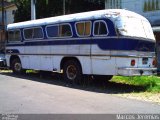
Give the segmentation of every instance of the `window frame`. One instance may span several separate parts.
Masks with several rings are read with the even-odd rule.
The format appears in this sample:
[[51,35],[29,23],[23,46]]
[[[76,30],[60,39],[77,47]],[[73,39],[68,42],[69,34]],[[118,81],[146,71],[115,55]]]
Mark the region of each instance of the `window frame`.
[[[103,20],[95,20],[93,23],[93,36],[97,37],[100,36],[108,36],[109,32],[107,23]],[[107,32],[107,34],[95,35],[95,24],[98,22],[103,22],[105,24]],[[98,30],[99,32],[99,27]]]
[[[79,37],[87,37],[91,36],[92,30],[91,32],[92,28],[92,23],[89,19],[89,21],[81,21],[75,22],[75,27],[76,35]],[[90,34],[88,35],[79,35],[77,29],[77,24],[80,23],[86,23],[84,22],[89,22],[91,26],[90,27]],[[85,28],[84,27],[84,29],[85,29]],[[85,31],[84,32],[85,34]]]
[[[20,29],[11,29],[6,31],[8,32],[7,35],[8,33],[8,42],[11,43],[17,43],[22,42],[22,38],[21,31]],[[9,36],[9,31],[13,31],[14,33],[14,38],[15,36],[15,31],[19,31],[20,35],[20,40],[16,40],[16,41],[9,40]]]
[[[23,29],[23,32],[24,40],[30,41],[29,40],[33,41],[34,40],[40,40],[44,39],[44,34],[42,26],[39,26],[35,27],[28,27]],[[34,34],[33,33],[32,38],[30,39],[26,39],[25,34],[25,32],[24,31],[28,29],[30,29],[34,30],[36,28],[40,28],[42,31],[42,38],[34,38],[33,34],[34,36]]]
[[[48,39],[53,38],[69,38],[73,37],[73,32],[72,27],[70,23],[63,23],[61,24],[51,24],[46,26],[45,29],[47,38],[50,38]],[[71,32],[71,36],[60,36],[60,25],[69,25]],[[52,27],[53,26],[58,26],[58,37],[50,37],[48,36],[47,27]]]

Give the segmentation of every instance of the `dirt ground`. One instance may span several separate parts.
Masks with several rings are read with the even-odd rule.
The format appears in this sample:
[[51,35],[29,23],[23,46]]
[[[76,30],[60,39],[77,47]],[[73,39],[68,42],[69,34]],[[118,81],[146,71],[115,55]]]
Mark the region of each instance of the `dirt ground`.
[[135,92],[131,93],[118,94],[115,96],[125,97],[126,98],[139,100],[144,101],[156,103],[160,104],[160,93],[150,93],[148,92],[134,93]]

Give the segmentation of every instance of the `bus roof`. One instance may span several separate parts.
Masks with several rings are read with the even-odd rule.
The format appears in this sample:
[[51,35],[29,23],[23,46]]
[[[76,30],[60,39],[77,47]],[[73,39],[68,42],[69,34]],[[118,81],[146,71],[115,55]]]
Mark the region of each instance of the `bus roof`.
[[59,16],[47,18],[40,19],[28,21],[16,23],[10,24],[7,26],[8,31],[10,29],[14,29],[30,27],[43,25],[54,24],[68,22],[76,21],[87,20],[94,19],[105,18],[109,18],[113,20],[117,17],[126,16],[130,17],[134,17],[142,19],[147,21],[147,19],[142,16],[138,14],[127,10],[121,9],[105,9],[107,10],[102,10],[87,12],[72,14]]

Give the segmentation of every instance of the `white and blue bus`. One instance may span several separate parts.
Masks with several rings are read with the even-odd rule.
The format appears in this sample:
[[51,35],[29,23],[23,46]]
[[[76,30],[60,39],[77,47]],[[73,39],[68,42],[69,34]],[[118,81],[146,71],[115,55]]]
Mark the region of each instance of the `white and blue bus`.
[[65,80],[76,81],[81,79],[83,75],[91,75],[95,77],[107,79],[111,79],[113,75],[131,76],[144,75],[151,75],[156,72],[155,61],[155,40],[151,26],[147,19],[133,12],[121,9],[107,9],[109,10],[104,10],[87,12],[81,13],[48,18],[29,21],[11,24],[7,25],[8,35],[8,40],[6,44],[6,57],[7,65],[12,69],[14,73],[19,73],[23,72],[27,69],[30,69],[46,71],[54,71],[63,73]]

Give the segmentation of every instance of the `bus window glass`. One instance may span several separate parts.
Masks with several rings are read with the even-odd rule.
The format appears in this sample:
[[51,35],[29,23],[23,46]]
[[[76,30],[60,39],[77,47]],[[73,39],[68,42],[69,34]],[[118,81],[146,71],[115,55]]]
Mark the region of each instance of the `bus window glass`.
[[107,33],[107,28],[105,23],[101,21],[97,22],[95,22],[94,27],[94,35],[106,35]]
[[13,31],[15,30],[11,31],[9,31],[8,34],[8,40],[11,42],[18,41],[22,40],[21,39],[20,31],[18,30]]
[[84,35],[84,31],[85,25],[84,27],[84,22],[80,23],[77,23],[76,26],[78,35],[83,36]]
[[37,38],[43,38],[43,32],[41,28],[34,28],[34,34],[33,38],[39,39]]
[[18,30],[17,29],[14,33],[14,40],[16,41],[20,41],[21,39],[20,31]]
[[99,35],[106,35],[107,34],[107,30],[106,25],[104,22],[99,22]]
[[12,31],[8,31],[8,40],[10,41],[14,41],[14,32]]
[[60,32],[60,37],[72,36],[71,27],[67,24],[63,25],[60,25],[59,27],[60,29],[59,28]]
[[91,31],[91,22],[80,22],[76,24],[76,26],[77,32],[79,36],[89,36]]
[[58,37],[59,36],[58,31],[58,26],[49,26],[46,28],[48,37]]
[[87,36],[91,35],[90,34],[90,32],[91,28],[90,30],[91,26],[91,23],[89,22],[85,22],[85,31],[84,35]]
[[25,29],[24,31],[24,35],[25,39],[32,39],[33,33],[33,29]]
[[95,22],[94,27],[94,35],[98,35],[99,33],[99,22]]

